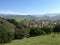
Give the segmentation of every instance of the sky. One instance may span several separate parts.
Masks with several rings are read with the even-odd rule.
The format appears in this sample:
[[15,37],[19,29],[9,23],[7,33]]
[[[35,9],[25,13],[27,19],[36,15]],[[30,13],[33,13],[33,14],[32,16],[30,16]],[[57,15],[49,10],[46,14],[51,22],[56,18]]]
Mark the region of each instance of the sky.
[[43,14],[56,13],[60,13],[60,0],[0,0],[0,14],[18,14],[27,15],[25,14],[30,15],[34,15],[39,14],[37,15]]

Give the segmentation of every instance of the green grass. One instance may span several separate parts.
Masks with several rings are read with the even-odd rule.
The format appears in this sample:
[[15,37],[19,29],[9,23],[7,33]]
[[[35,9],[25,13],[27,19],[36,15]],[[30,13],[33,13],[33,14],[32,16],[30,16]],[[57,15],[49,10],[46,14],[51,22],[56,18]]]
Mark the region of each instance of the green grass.
[[57,34],[53,35],[55,34],[51,34],[49,35],[45,35],[34,37],[27,38],[27,39],[15,40],[10,43],[2,44],[3,45],[60,45],[60,34]]
[[21,17],[19,18],[15,18],[16,21],[19,22],[23,21],[25,19]]

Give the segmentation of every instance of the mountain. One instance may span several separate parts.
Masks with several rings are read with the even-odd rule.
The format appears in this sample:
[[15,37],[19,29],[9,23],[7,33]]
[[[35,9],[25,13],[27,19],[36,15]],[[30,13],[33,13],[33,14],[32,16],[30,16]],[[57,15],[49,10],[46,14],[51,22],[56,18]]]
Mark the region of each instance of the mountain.
[[19,22],[26,19],[26,20],[30,20],[35,19],[37,18],[31,15],[14,15],[10,14],[4,15],[6,14],[0,14],[0,17],[7,19],[14,19]]
[[51,20],[51,17],[45,15],[38,18],[41,20]]
[[60,15],[57,15],[53,17],[51,18],[55,20],[60,20]]
[[[57,14],[51,14],[39,15],[19,15],[7,14],[0,14],[0,18],[1,17],[9,19],[14,19],[19,22],[21,22],[23,20],[60,20],[60,14],[59,13]],[[54,15],[56,16],[53,16]]]

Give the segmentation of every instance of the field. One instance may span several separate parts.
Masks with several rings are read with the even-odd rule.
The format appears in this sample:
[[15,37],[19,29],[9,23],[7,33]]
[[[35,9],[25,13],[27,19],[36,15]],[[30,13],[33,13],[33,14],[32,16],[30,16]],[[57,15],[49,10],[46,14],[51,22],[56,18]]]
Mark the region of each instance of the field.
[[45,35],[33,37],[21,39],[22,40],[15,40],[10,43],[2,44],[0,45],[60,45],[60,34],[51,34],[49,35]]

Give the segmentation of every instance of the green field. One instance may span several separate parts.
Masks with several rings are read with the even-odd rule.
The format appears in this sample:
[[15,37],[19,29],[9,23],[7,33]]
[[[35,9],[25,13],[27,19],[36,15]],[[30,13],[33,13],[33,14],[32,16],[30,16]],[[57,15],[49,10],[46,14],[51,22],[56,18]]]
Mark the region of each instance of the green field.
[[15,40],[10,43],[2,44],[0,45],[60,45],[60,34],[57,34],[53,35],[55,34],[51,34],[49,35],[45,35],[34,37],[26,38],[19,40]]

